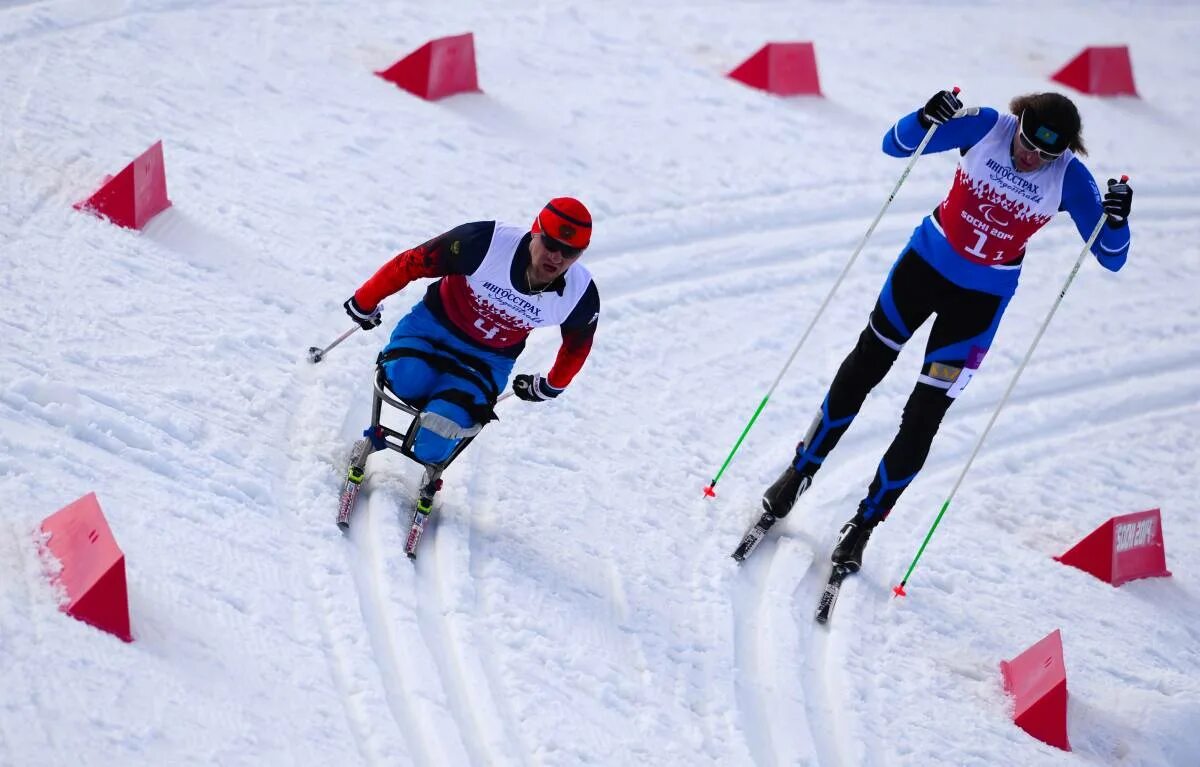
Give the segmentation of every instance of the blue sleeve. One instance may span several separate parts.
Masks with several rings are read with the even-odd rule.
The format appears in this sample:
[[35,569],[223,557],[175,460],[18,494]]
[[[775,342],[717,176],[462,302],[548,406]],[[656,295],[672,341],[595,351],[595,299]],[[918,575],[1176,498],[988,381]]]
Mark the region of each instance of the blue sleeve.
[[[998,118],[996,110],[985,107],[951,120],[939,127],[923,153],[928,154],[955,149],[968,149],[985,136],[995,124]],[[882,149],[884,153],[896,157],[910,157],[925,137],[926,129],[922,127],[915,111],[903,117],[891,127],[883,139]]]
[[[1061,210],[1068,212],[1084,241],[1089,237],[1103,213],[1101,194],[1093,176],[1083,163],[1076,157],[1069,164],[1064,177]],[[1104,225],[1091,251],[1101,265],[1113,272],[1120,270],[1126,261],[1131,238],[1131,232],[1127,221],[1120,229]]]

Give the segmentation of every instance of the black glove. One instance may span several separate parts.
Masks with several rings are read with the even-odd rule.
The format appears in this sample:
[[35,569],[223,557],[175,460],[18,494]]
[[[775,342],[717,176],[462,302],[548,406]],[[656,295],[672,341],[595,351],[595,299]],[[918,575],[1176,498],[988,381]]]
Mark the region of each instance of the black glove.
[[382,322],[381,315],[381,306],[375,307],[372,311],[368,312],[360,308],[352,295],[343,305],[348,315],[364,330],[371,330],[379,326]]
[[961,101],[952,91],[942,90],[930,98],[924,106],[918,111],[917,118],[923,128],[927,129],[933,125],[941,125],[953,117],[956,111],[964,107]]
[[1107,182],[1108,189],[1103,199],[1103,206],[1107,219],[1108,226],[1112,228],[1120,228],[1127,225],[1127,218],[1130,214],[1133,192],[1128,183],[1109,178]]
[[519,374],[514,379],[512,387],[517,397],[523,400],[533,402],[539,402],[557,397],[563,390],[552,386],[539,374]]

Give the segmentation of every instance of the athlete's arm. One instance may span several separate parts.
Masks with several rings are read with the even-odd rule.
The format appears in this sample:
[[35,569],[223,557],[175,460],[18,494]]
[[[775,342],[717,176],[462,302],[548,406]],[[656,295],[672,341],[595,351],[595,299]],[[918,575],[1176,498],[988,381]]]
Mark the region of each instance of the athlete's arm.
[[[1084,241],[1089,237],[1103,213],[1101,193],[1091,173],[1076,156],[1069,164],[1064,177],[1061,210],[1067,211]],[[1116,272],[1125,264],[1131,240],[1131,232],[1127,221],[1116,229],[1106,224],[1101,227],[1100,235],[1090,250],[1101,265],[1107,269]]]
[[487,252],[495,229],[494,220],[463,224],[422,244],[398,254],[384,265],[355,292],[354,301],[363,311],[370,312],[385,298],[401,290],[415,279],[460,274],[471,274],[478,268]]
[[586,361],[592,345],[598,321],[600,306],[598,291],[593,281],[585,293],[569,316],[561,325],[562,342],[554,364],[546,377],[546,382],[555,389],[561,390],[567,387]]
[[[939,127],[922,154],[929,154],[955,149],[968,149],[984,137],[997,122],[998,114],[993,108],[980,108],[970,113],[950,120]],[[896,157],[910,157],[923,139],[927,129],[921,126],[917,116],[919,110],[904,116],[890,128],[883,138],[882,149],[884,153]]]

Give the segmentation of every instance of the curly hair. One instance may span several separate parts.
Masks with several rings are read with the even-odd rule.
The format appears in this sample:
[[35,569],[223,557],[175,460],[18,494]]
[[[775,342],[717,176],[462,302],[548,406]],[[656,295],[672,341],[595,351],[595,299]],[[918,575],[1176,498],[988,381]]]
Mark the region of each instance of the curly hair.
[[1074,103],[1068,97],[1052,92],[1019,95],[1011,100],[1009,107],[1010,112],[1020,118],[1026,111],[1036,116],[1037,120],[1053,126],[1065,136],[1070,136],[1067,147],[1078,155],[1086,156],[1087,151],[1083,141],[1081,131],[1082,127],[1080,115]]

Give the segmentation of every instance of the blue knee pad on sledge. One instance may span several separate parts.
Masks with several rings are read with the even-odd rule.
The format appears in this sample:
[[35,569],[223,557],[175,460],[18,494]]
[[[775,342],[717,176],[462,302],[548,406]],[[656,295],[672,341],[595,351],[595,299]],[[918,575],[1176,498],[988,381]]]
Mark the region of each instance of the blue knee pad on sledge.
[[[429,463],[441,463],[447,459],[461,440],[444,436],[435,431],[438,427],[437,423],[422,424],[412,445],[412,450],[419,460]],[[435,399],[430,402],[424,412],[442,417],[465,429],[476,425],[475,420],[461,406],[442,400]]]

